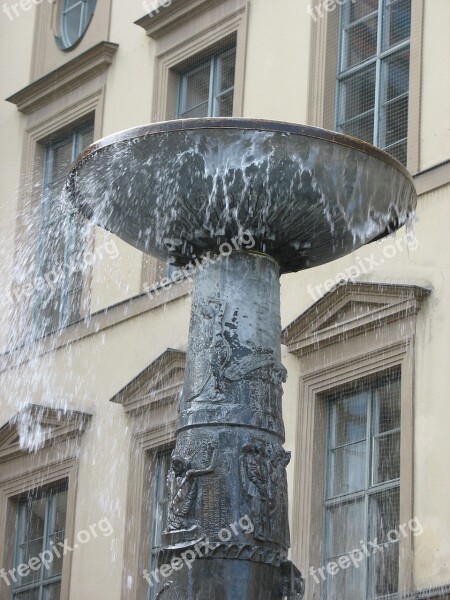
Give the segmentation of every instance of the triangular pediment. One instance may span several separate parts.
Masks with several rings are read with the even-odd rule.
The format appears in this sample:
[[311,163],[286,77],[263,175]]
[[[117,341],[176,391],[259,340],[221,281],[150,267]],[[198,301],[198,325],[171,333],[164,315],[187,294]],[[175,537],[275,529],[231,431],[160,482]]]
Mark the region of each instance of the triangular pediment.
[[400,319],[408,315],[416,314],[421,304],[430,292],[430,289],[417,286],[364,282],[348,282],[340,282],[326,294],[311,306],[288,326],[282,331],[282,342],[288,346],[289,351],[298,354],[309,352],[323,345],[334,343],[362,332],[379,327],[388,322]]
[[168,348],[113,397],[110,401],[122,404],[125,412],[135,412],[144,410],[149,405],[153,406],[168,402],[175,401],[182,387],[185,367],[186,353],[182,351]]
[[84,431],[92,415],[78,411],[58,409],[34,404],[28,404],[11,418],[0,430],[0,463],[20,455],[38,451],[47,446],[79,435]]

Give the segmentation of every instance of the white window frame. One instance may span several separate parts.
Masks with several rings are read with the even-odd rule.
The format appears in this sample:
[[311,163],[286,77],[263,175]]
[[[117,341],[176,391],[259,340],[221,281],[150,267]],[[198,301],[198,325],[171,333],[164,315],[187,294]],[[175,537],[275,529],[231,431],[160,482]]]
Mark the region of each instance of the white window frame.
[[[179,92],[177,112],[177,118],[183,118],[185,105],[185,101],[187,90],[187,82],[189,76],[202,69],[208,64],[210,65],[209,89],[208,98],[208,105],[206,117],[213,117],[217,116],[217,107],[218,101],[221,97],[234,91],[236,74],[234,78],[233,85],[222,92],[218,92],[219,79],[218,74],[220,60],[227,57],[227,55],[234,55],[235,66],[236,68],[236,46],[234,45],[231,47],[214,53],[209,57],[198,65],[185,71],[180,73],[179,86]],[[189,111],[193,110],[198,107],[192,107]]]
[[[400,491],[400,477],[379,483],[371,481],[372,464],[374,449],[373,442],[376,436],[373,432],[373,421],[374,417],[373,404],[373,391],[384,377],[398,379],[400,383],[400,397],[401,395],[401,372],[399,368],[394,368],[395,375],[389,375],[382,371],[371,376],[369,382],[366,378],[359,381],[352,382],[352,386],[367,388],[368,396],[366,431],[366,450],[365,485],[364,490],[328,497],[327,490],[331,474],[331,467],[329,459],[331,432],[331,425],[333,405],[337,400],[335,390],[327,393],[327,433],[325,457],[324,508],[324,521],[323,560],[321,564],[325,565],[332,560],[338,560],[337,557],[329,556],[329,529],[327,512],[329,508],[343,505],[349,502],[364,499],[364,515],[365,523],[364,528],[365,536],[364,541],[369,540],[373,541],[374,537],[370,531],[370,498],[384,492],[395,490]],[[376,597],[371,595],[369,591],[370,577],[369,564],[370,558],[365,557],[364,583],[365,595],[359,600],[365,600]],[[322,586],[322,600],[327,600],[326,582]],[[400,426],[394,430],[389,430],[389,434],[402,431]],[[359,570],[358,575],[363,571]],[[377,436],[386,435],[384,433]]]
[[[372,143],[388,152],[401,144],[406,144],[406,155],[408,151],[408,135],[404,138],[388,145],[384,143],[386,133],[383,124],[384,120],[384,106],[405,97],[409,98],[411,86],[411,58],[408,79],[408,92],[385,103],[383,99],[385,85],[384,76],[384,64],[389,58],[406,50],[411,48],[412,24],[409,37],[405,40],[387,50],[383,50],[385,15],[389,7],[396,0],[378,0],[378,6],[377,10],[352,23],[352,27],[376,14],[378,15],[377,26],[377,48],[376,55],[350,68],[344,68],[344,58],[346,43],[346,39],[349,12],[351,8],[351,3],[347,2],[341,6],[339,17],[339,51],[335,111],[335,126],[338,131],[343,131],[344,126],[370,112],[360,114],[346,121],[341,120],[344,90],[342,83],[350,77],[363,71],[372,65],[375,65],[375,87],[374,112],[374,129]],[[412,1],[410,17],[412,22]]]
[[[47,201],[45,197],[49,187],[53,182],[49,182],[49,174],[52,164],[52,152],[65,141],[72,137],[71,161],[73,161],[83,149],[80,143],[80,136],[90,130],[94,138],[94,121],[89,121],[73,127],[69,132],[44,143],[45,148],[43,188],[40,204],[41,223],[37,242],[36,263],[35,271],[37,279],[45,279],[46,273],[42,272],[43,258],[47,251],[44,245],[47,215],[45,214]],[[41,306],[46,301],[37,296],[33,306],[33,329],[36,337],[60,329],[77,320],[77,318],[69,318],[70,311],[67,302],[67,295],[78,288],[72,288],[72,281],[70,277],[70,259],[74,252],[69,253],[71,247],[76,252],[80,245],[84,243],[83,234],[77,239],[73,239],[76,233],[74,229],[69,223],[76,211],[68,213],[64,218],[67,224],[67,236],[65,240],[63,265],[56,265],[57,270],[62,266],[63,274],[63,281],[60,289],[61,305],[58,322],[52,326],[42,329]],[[80,305],[83,288],[81,283],[80,290]],[[78,306],[78,316],[81,316],[81,306]],[[47,296],[50,290],[46,290]]]
[[[45,490],[41,493],[45,499],[45,515],[43,539],[43,551],[51,551],[50,540],[50,536],[48,528],[55,495],[61,491],[66,492],[66,519],[67,521],[68,491],[68,482],[67,478],[51,485],[50,490]],[[55,576],[47,578],[43,577],[45,567],[41,563],[40,570],[40,575],[39,579],[31,583],[26,583],[22,585],[17,585],[13,583],[11,592],[12,594],[12,600],[16,600],[23,593],[39,590],[39,600],[43,599],[45,589],[50,586],[62,582],[63,571]],[[21,512],[24,510],[28,496],[37,489],[29,491],[26,497],[19,498],[17,502],[16,517],[16,533],[14,559],[14,568],[19,567],[19,531],[21,519]],[[62,529],[63,539],[66,537],[66,523],[63,531]],[[61,490],[55,491],[59,486]]]

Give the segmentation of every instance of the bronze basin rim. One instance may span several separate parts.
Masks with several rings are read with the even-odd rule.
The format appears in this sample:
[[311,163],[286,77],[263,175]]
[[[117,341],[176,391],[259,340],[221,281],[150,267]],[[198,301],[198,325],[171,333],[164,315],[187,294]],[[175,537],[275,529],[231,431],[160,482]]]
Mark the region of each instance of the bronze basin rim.
[[203,118],[181,119],[158,122],[127,129],[104,137],[87,147],[74,162],[70,170],[72,172],[77,171],[88,158],[101,150],[119,143],[160,133],[208,129],[228,129],[262,131],[295,135],[327,141],[363,152],[383,162],[396,169],[409,180],[415,191],[415,185],[412,175],[402,163],[383,150],[364,141],[342,133],[316,127],[285,122],[259,119],[237,118],[232,117],[222,118],[213,117],[211,118]]

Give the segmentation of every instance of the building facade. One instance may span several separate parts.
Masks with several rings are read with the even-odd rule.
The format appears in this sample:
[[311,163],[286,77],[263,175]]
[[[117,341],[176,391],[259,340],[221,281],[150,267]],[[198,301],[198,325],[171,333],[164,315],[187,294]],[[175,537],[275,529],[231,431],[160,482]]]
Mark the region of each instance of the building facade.
[[281,120],[341,131],[378,145],[404,163],[413,175],[419,196],[415,225],[320,268],[281,276],[282,352],[288,378],[283,390],[286,448],[292,455],[288,470],[291,557],[304,574],[307,600],[450,597],[450,551],[448,397],[450,373],[446,343],[450,335],[450,252],[446,226],[450,218],[450,79],[448,72],[450,5],[444,0],[280,0],[22,0],[6,0],[0,8],[1,85],[0,308],[0,600],[152,600],[155,596],[156,557],[167,511],[167,482],[176,421],[176,403],[183,379],[189,320],[191,280],[166,264],[141,254],[115,237],[82,221],[60,195],[71,161],[94,140],[137,125],[177,118],[226,116]]

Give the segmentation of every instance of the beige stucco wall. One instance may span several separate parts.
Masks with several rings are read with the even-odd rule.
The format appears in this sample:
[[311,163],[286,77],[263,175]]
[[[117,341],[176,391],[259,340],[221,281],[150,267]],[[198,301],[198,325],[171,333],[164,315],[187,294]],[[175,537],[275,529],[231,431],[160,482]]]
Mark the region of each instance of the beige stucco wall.
[[[0,50],[1,62],[0,95],[1,102],[0,117],[0,137],[2,141],[0,145],[0,295],[6,293],[10,282],[15,248],[14,239],[16,224],[18,193],[20,183],[22,148],[25,117],[20,114],[13,105],[2,101],[14,92],[28,84],[30,74],[35,11],[29,11],[10,21],[5,12],[0,12]],[[4,348],[4,341],[7,336],[7,326],[8,313],[0,303],[0,348]],[[21,43],[16,42],[20,39]]]
[[447,25],[450,19],[450,4],[444,0],[438,0],[434,2],[425,2],[424,28],[423,65],[422,73],[423,81],[421,104],[421,152],[420,169],[425,169],[448,159],[450,154],[450,79],[447,75],[448,71],[447,64],[450,51],[450,42]]

